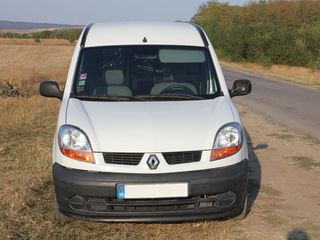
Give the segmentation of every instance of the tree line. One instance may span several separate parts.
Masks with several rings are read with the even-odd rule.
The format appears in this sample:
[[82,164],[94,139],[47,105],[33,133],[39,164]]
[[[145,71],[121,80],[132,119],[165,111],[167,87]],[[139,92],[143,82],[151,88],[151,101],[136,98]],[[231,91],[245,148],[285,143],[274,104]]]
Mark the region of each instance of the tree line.
[[192,18],[192,22],[198,24],[204,28],[216,50],[219,56],[227,60],[234,61],[239,61],[256,62],[268,66],[272,64],[282,64],[308,67],[316,70],[320,70],[320,0],[280,0],[266,1],[262,0],[259,2],[251,2],[243,6],[232,6],[227,3],[220,3],[216,1],[210,1],[200,6],[196,15]]
[[20,33],[6,32],[0,33],[0,38],[28,38],[35,39],[35,41],[40,41],[40,39],[65,39],[70,41],[71,43],[78,39],[81,33],[82,29],[78,28],[73,28],[71,29],[66,29],[46,30],[37,32],[27,33]]

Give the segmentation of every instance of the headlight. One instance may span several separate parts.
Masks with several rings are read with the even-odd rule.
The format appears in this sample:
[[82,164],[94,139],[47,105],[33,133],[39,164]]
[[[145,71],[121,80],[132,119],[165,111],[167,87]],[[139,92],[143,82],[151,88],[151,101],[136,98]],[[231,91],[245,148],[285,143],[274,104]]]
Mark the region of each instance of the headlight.
[[243,139],[241,126],[237,123],[231,123],[222,127],[219,131],[215,139],[213,149],[211,152],[211,156],[210,160],[216,160],[230,156],[238,152],[241,148]]
[[91,147],[88,140],[86,136],[82,131],[75,127],[68,125],[63,125],[59,130],[58,137],[58,141],[60,150],[64,155],[73,159],[90,163],[94,163],[95,162]]

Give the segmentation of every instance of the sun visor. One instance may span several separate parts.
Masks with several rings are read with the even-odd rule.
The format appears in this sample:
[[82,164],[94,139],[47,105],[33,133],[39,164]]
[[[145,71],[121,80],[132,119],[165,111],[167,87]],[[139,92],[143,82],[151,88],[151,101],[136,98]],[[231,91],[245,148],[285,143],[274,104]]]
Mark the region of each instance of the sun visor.
[[206,58],[205,57],[204,51],[200,50],[196,50],[170,49],[160,49],[159,52],[159,58],[162,63],[201,63],[205,62]]

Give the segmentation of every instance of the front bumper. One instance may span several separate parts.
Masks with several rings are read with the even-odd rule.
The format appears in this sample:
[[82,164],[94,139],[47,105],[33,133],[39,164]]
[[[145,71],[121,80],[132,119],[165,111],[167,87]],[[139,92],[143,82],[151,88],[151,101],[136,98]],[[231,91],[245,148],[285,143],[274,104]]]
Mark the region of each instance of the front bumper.
[[[116,222],[152,222],[157,221],[164,222],[229,218],[237,216],[242,212],[247,190],[247,161],[245,160],[234,165],[225,167],[198,171],[160,174],[132,174],[91,172],[66,168],[56,163],[53,166],[53,176],[55,192],[60,212],[71,217],[89,220]],[[185,198],[151,199],[147,199],[127,200],[117,199],[116,184],[121,183],[174,183],[176,182],[188,182],[189,186],[189,196]]]

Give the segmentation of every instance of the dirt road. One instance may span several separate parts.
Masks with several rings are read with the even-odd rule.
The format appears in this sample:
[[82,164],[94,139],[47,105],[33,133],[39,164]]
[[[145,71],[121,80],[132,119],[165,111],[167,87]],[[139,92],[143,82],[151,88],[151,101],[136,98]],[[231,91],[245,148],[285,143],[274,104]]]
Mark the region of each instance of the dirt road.
[[[250,74],[241,73],[224,69],[224,73],[229,87],[235,79],[251,79],[254,89],[251,95],[233,99],[242,115],[242,119],[246,128],[251,147],[251,162],[250,187],[252,210],[245,221],[254,221],[248,228],[248,239],[265,238],[269,232],[269,239],[286,239],[290,231],[299,229],[314,239],[320,239],[320,152],[320,112],[319,108],[320,96],[320,91],[281,81],[276,81]],[[303,233],[298,231],[292,235],[296,236]]]
[[242,224],[252,223],[245,227],[247,234],[245,239],[286,239],[291,231],[299,229],[315,239],[320,239],[320,161],[319,157],[320,151],[320,140],[306,135],[296,133],[270,119],[267,115],[258,114],[254,112],[250,108],[237,104],[249,138],[249,146],[251,146],[249,191],[251,196],[252,209],[247,218]]

